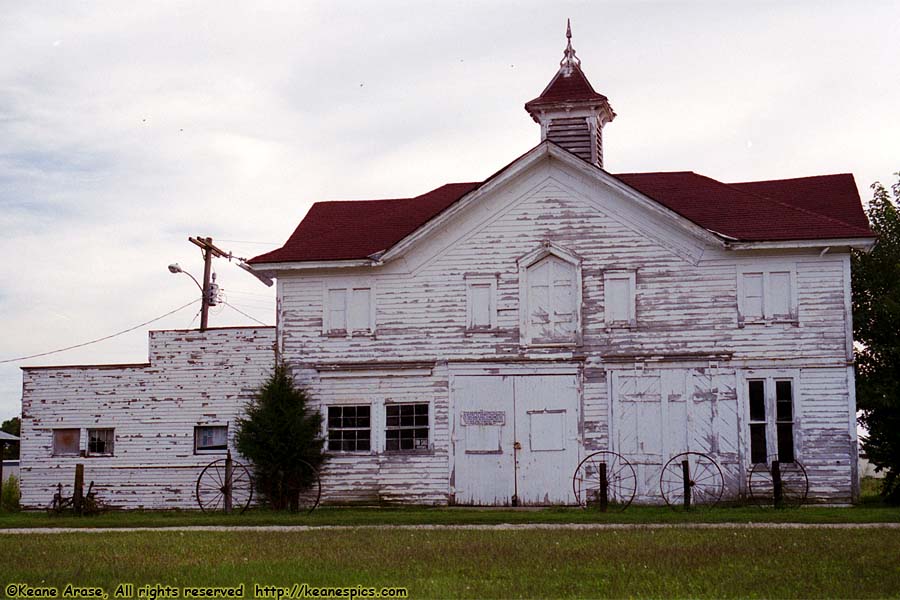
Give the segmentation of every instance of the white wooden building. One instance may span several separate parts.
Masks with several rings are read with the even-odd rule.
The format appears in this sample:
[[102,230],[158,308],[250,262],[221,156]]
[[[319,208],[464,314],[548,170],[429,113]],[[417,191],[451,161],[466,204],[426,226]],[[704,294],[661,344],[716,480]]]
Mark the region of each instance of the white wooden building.
[[612,174],[603,169],[602,130],[616,116],[609,103],[588,81],[569,42],[558,72],[541,94],[524,106],[540,127],[540,143],[483,182],[448,184],[411,199],[315,203],[284,247],[251,260],[255,270],[277,277],[277,328],[152,333],[150,364],[128,367],[26,368],[23,401],[22,486],[25,505],[40,506],[79,460],[111,504],[126,506],[192,506],[191,483],[200,465],[232,443],[234,418],[279,355],[311,392],[324,417],[328,454],[323,485],[326,502],[445,504],[573,504],[572,474],[582,457],[599,450],[617,451],[636,466],[639,501],[659,502],[659,471],[670,457],[687,450],[708,453],[723,468],[729,498],[746,495],[749,468],[774,456],[806,465],[813,501],[850,503],[858,492],[849,251],[874,243],[851,174],[772,181],[724,183],[690,172]]

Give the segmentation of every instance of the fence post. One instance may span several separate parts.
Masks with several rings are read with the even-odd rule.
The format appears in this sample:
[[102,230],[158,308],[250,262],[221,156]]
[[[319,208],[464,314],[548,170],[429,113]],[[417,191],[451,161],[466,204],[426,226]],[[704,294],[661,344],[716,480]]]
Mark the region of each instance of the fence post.
[[689,461],[686,459],[682,461],[683,484],[684,504],[685,510],[690,510],[691,506],[691,485]]
[[230,449],[227,452],[225,463],[225,479],[223,487],[224,497],[224,512],[227,514],[231,513],[232,509],[232,490],[233,468],[233,463]]
[[606,512],[608,505],[608,487],[607,464],[604,462],[599,465],[600,471],[600,508],[601,512]]
[[84,464],[77,464],[76,467],[73,494],[73,509],[76,515],[81,515],[83,511],[83,493],[84,471]]
[[776,460],[772,462],[772,470],[773,486],[774,504],[775,508],[781,508],[783,505],[783,484],[780,469],[780,461]]

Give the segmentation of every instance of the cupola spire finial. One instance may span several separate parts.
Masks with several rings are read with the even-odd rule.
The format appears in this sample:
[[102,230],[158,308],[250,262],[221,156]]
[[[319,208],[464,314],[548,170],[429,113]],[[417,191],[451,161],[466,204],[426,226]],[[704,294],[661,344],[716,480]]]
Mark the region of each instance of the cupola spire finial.
[[567,19],[567,29],[566,31],[567,45],[564,51],[564,58],[561,60],[560,65],[561,69],[565,75],[571,74],[573,67],[580,66],[580,60],[577,56],[571,42],[572,35],[570,19]]

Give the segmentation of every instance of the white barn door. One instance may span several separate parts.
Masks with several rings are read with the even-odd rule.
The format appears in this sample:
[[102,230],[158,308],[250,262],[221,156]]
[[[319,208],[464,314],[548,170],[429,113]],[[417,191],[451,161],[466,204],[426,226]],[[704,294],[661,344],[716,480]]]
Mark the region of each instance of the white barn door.
[[708,454],[719,464],[725,481],[727,497],[739,494],[742,481],[739,456],[739,423],[733,371],[700,369],[664,369],[660,370],[613,372],[611,377],[612,407],[611,425],[613,448],[631,462],[635,469],[638,481],[636,500],[651,503],[662,502],[659,481],[662,466],[675,455],[688,451]]
[[577,431],[579,398],[576,375],[458,375],[453,377],[452,392],[454,408],[454,465],[452,482],[456,504],[493,505],[511,505],[515,497],[519,505],[554,505],[575,503],[570,480],[579,459]]
[[455,488],[455,500],[456,504],[487,505],[509,505],[515,493],[515,484],[512,474],[514,470],[514,436],[513,379],[505,376],[456,376],[453,380],[452,394],[455,408],[453,439],[455,450],[455,465],[452,484]]
[[579,461],[577,423],[578,392],[576,376],[572,375],[534,375],[515,377],[516,438],[518,442],[516,475],[518,499],[520,505],[566,505],[575,503],[572,482],[573,473]]
[[637,478],[636,501],[651,501],[659,496],[659,475],[664,461],[664,420],[660,378],[658,374],[648,374],[636,371],[632,372],[613,373],[612,381],[613,391],[613,421],[612,425],[616,451],[623,455],[634,467]]

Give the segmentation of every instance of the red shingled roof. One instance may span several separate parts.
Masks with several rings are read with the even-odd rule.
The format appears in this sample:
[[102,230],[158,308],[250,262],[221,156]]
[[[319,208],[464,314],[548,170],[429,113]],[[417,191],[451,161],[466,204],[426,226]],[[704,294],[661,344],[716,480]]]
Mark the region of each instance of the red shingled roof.
[[560,69],[545,89],[540,96],[526,103],[525,108],[529,110],[540,105],[562,102],[574,102],[594,100],[608,100],[605,96],[595,91],[578,65],[574,65],[569,69]]
[[470,183],[450,183],[415,198],[375,200],[318,202],[314,204],[283,247],[251,259],[250,263],[262,263],[327,260],[360,259],[389,248],[435,216],[470,191],[481,185],[481,181]]
[[[873,237],[861,209],[859,196],[852,175],[834,175],[810,178],[755,182],[731,185],[691,172],[670,172],[666,173],[637,173],[613,175],[618,179],[695,223],[714,232],[745,241],[767,241]],[[807,182],[812,179],[827,179],[834,183],[836,189],[816,198],[809,197],[812,187]],[[806,208],[816,199],[820,204],[816,210]],[[862,216],[863,222],[856,215],[857,211]]]
[[[855,182],[851,174],[831,175],[793,179],[728,184],[691,172],[613,174],[622,182],[700,226],[719,234],[745,241],[768,241],[874,237],[863,214]],[[415,198],[380,200],[321,202],[315,203],[282,248],[253,258],[250,263],[265,263],[360,259],[388,249],[483,183],[477,182],[447,184]]]
[[[857,186],[852,174],[836,174],[790,179],[736,183],[729,184],[735,187],[759,195],[777,200],[868,230],[869,224],[858,198]],[[857,198],[856,202],[847,202],[846,198]]]

